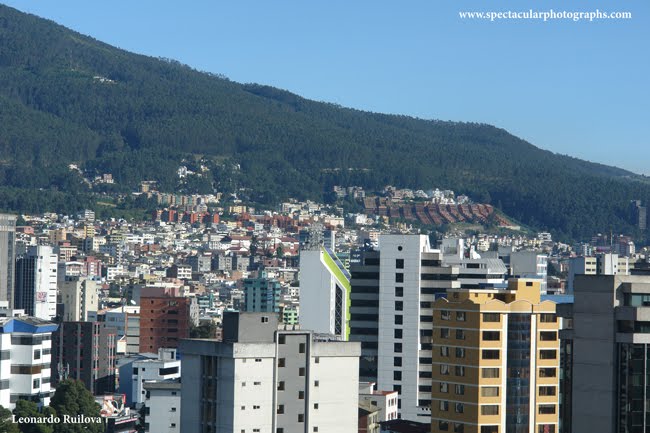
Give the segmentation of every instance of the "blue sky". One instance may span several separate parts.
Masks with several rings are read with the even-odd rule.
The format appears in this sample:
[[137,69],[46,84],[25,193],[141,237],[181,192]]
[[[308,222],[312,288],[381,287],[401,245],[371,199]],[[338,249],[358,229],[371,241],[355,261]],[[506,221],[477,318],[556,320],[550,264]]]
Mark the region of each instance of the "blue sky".
[[[650,174],[650,3],[646,0],[425,0],[402,1],[338,0],[321,1],[289,0],[231,2],[208,0],[181,2],[150,0],[97,2],[70,0],[0,0],[18,9],[50,19],[78,31],[130,51],[155,56],[173,58],[201,70],[224,74],[234,81],[266,84],[286,89],[306,97],[370,111],[411,115],[422,118],[489,123],[502,127],[540,147],[557,152]],[[578,11],[629,11],[634,15],[631,20],[587,22],[510,20],[493,22],[459,19],[458,11],[525,11],[533,10]]]

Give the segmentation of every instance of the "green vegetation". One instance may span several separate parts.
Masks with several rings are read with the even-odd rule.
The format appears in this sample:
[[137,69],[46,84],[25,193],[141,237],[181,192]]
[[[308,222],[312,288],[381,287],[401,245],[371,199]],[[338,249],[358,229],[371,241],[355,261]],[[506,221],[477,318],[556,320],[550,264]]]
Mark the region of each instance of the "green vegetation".
[[[156,180],[161,191],[210,192],[213,187],[251,202],[271,204],[288,197],[326,200],[333,185],[358,185],[373,190],[388,185],[416,188],[442,187],[500,207],[504,213],[536,229],[552,231],[558,239],[583,238],[598,232],[632,232],[626,216],[629,199],[650,200],[648,180],[623,170],[544,151],[491,125],[434,121],[365,112],[308,100],[276,88],[251,84],[239,84],[218,76],[199,72],[177,62],[128,53],[33,16],[0,5],[0,204],[1,208],[27,212],[55,211],[68,212],[95,206],[97,191],[129,192],[143,180]],[[67,164],[76,163],[89,176],[112,173],[116,185],[87,188],[78,173],[69,170]],[[198,173],[200,163],[210,170],[179,181],[175,172],[181,164]],[[116,215],[126,214],[127,208],[114,210]]]
[[[75,380],[65,380],[58,384],[55,392],[50,401],[50,406],[59,416],[68,415],[72,416],[83,415],[89,417],[100,417],[100,406],[96,403],[92,393],[86,389],[83,382]],[[55,425],[53,433],[100,433],[104,432],[105,426],[101,423],[97,423],[67,424],[61,423]]]
[[17,424],[12,422],[12,412],[8,409],[7,409],[0,405],[0,432],[7,433],[20,433],[20,431]]
[[[56,411],[49,407],[45,407],[40,411],[37,403],[23,399],[17,401],[14,411],[16,418],[26,417],[47,418],[51,416],[57,416]],[[52,433],[55,431],[53,426],[44,421],[41,423],[23,423],[17,424],[20,432],[25,433]]]

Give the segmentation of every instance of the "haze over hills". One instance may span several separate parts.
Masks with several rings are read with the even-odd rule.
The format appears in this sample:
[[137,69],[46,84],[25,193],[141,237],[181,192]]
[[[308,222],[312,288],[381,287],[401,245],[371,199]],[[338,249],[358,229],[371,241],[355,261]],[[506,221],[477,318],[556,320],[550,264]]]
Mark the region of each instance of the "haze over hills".
[[[509,215],[536,228],[551,230],[561,237],[578,239],[600,232],[633,231],[628,220],[629,199],[650,200],[650,186],[645,178],[624,170],[544,151],[498,128],[482,124],[435,121],[365,112],[304,99],[289,92],[256,84],[239,84],[220,76],[199,72],[176,62],[129,53],[67,29],[52,22],[0,5],[0,186],[0,207],[21,211],[73,211],[93,201],[87,186],[67,167],[71,162],[94,174],[111,173],[116,181],[115,190],[129,192],[142,180],[156,180],[161,190],[211,191],[214,183],[221,192],[241,191],[256,202],[271,204],[288,197],[323,200],[333,185],[360,186],[377,190],[386,185],[426,189],[436,187],[451,189],[500,208]],[[196,166],[198,158],[211,171],[180,186],[175,172],[181,163]]]

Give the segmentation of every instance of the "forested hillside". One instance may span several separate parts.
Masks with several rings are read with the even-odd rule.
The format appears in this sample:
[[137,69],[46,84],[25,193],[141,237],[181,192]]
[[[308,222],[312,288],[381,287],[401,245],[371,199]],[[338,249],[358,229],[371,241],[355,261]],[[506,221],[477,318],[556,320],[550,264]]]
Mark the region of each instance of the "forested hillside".
[[189,165],[200,156],[211,171],[181,188],[205,192],[215,186],[221,190],[244,188],[253,201],[272,204],[286,197],[322,199],[334,184],[380,188],[387,184],[415,188],[446,187],[502,209],[505,213],[536,228],[553,230],[559,236],[579,238],[601,231],[630,230],[627,208],[630,199],[650,200],[650,188],[645,179],[620,169],[592,163],[542,150],[500,129],[483,124],[434,121],[364,112],[305,99],[285,91],[261,85],[236,83],[222,77],[197,71],[176,62],[129,53],[77,33],[56,24],[0,5],[0,206],[20,211],[48,210],[69,211],[92,205],[93,197],[78,176],[66,169],[71,162],[91,174],[111,173],[116,180],[115,190],[130,191],[142,180],[156,180],[163,191],[179,188],[176,170],[184,158]]

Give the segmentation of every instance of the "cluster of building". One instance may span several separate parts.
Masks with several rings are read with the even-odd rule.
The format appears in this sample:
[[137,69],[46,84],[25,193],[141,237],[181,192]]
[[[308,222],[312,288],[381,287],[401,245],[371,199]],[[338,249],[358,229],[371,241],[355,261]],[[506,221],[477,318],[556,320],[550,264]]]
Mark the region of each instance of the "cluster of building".
[[[591,243],[571,247],[553,242],[548,232],[534,238],[476,235],[435,240],[428,236],[358,225],[320,204],[289,202],[280,213],[249,214],[245,208],[230,217],[196,221],[96,221],[91,211],[74,219],[53,215],[30,218],[21,226],[14,215],[0,215],[0,405],[11,409],[23,397],[45,406],[61,379],[80,379],[99,401],[110,432],[128,432],[141,423],[146,432],[364,432],[568,432],[601,431],[646,432],[644,396],[650,290],[650,267],[628,238],[595,236]],[[559,276],[549,276],[550,265],[557,266]]]

